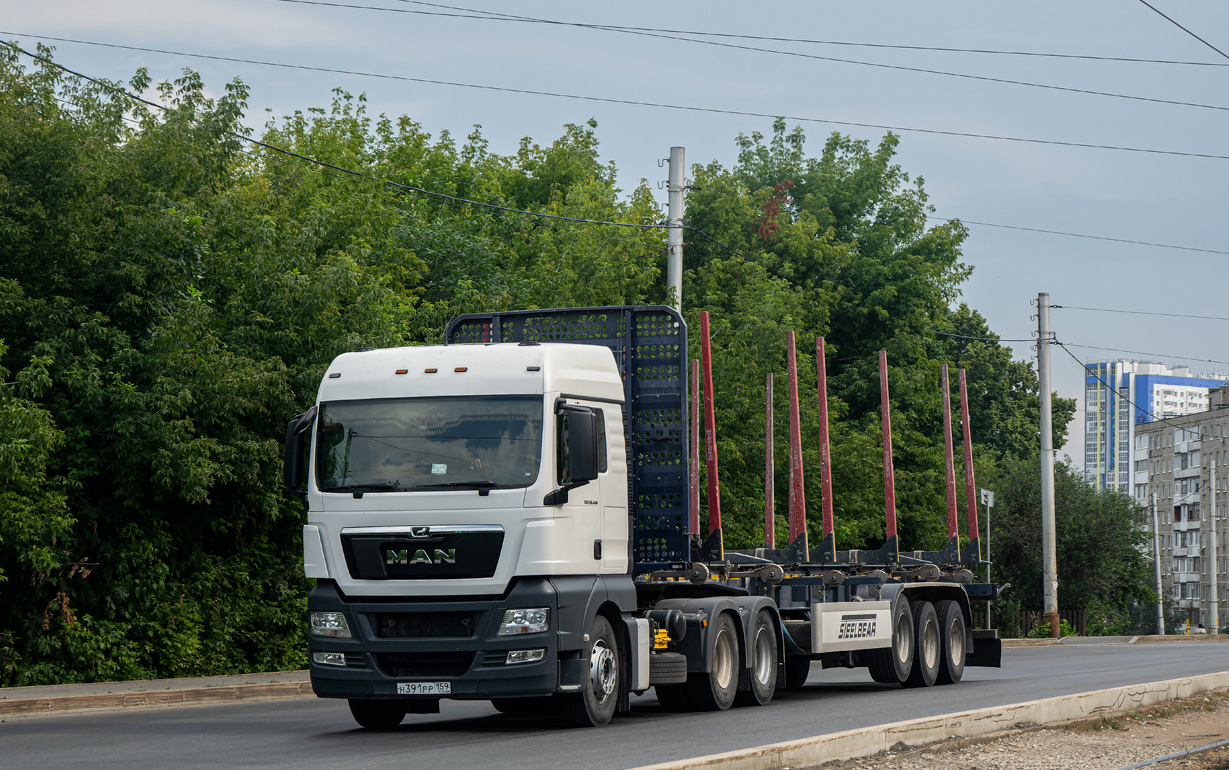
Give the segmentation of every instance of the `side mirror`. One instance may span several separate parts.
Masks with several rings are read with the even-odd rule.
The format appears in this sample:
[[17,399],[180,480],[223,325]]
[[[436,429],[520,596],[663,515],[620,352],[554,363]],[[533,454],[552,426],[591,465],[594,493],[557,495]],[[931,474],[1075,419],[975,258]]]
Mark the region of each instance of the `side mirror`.
[[598,478],[598,435],[597,414],[588,408],[564,407],[559,412],[559,481],[563,484],[592,481]]
[[560,505],[568,502],[568,492],[599,478],[599,445],[600,437],[598,415],[591,408],[561,405],[557,412],[557,480],[560,486],[544,497],[544,505]]
[[287,423],[284,451],[283,484],[289,491],[297,491],[302,487],[304,480],[303,468],[305,453],[305,435],[310,435],[310,429],[318,409],[314,406],[306,412],[295,416]]

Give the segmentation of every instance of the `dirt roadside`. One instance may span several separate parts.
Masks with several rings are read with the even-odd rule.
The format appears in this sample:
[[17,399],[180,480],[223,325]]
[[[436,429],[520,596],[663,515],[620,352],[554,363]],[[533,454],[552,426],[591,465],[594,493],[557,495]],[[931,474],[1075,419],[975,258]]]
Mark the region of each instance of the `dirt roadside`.
[[[1020,729],[984,739],[955,740],[916,749],[904,748],[867,758],[822,764],[805,770],[1052,770],[1058,768],[1074,770],[1114,770],[1229,739],[1229,690],[1221,689],[1192,698],[1116,715],[1060,725]],[[1155,770],[1229,770],[1229,746],[1151,765]]]

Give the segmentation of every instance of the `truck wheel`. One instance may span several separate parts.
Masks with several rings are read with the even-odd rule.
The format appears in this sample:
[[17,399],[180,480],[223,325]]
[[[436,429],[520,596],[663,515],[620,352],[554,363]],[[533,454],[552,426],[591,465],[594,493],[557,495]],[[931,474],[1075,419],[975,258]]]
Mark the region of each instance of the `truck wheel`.
[[378,730],[396,728],[403,720],[407,712],[404,706],[396,701],[384,700],[349,699],[348,704],[353,717],[358,724],[364,728]]
[[930,687],[936,682],[942,659],[942,644],[939,620],[933,604],[929,602],[920,602],[913,607],[913,620],[916,642],[914,659],[912,669],[904,683],[905,687]]
[[568,696],[562,704],[568,721],[579,727],[600,726],[608,724],[615,713],[620,693],[621,659],[618,641],[608,620],[600,615],[595,617],[589,631],[589,640],[584,651],[588,666],[589,676],[582,686],[580,693]]
[[966,627],[962,609],[958,602],[951,600],[944,600],[937,603],[936,612],[939,620],[942,643],[942,663],[939,669],[937,679],[937,684],[950,684],[960,682],[965,666],[966,642]]
[[785,671],[786,673],[785,682],[787,690],[796,690],[802,688],[806,683],[809,676],[811,664],[811,659],[804,657],[793,657],[787,656],[785,662]]
[[758,615],[752,631],[750,650],[752,657],[751,667],[747,671],[747,688],[737,693],[735,703],[740,706],[766,705],[771,701],[775,693],[777,679],[778,647],[775,621],[771,613],[762,610]]
[[908,598],[900,596],[893,609],[891,647],[873,650],[868,653],[868,668],[874,681],[881,683],[898,684],[905,682],[910,675],[913,665],[915,644],[913,615]]
[[711,628],[708,637],[711,671],[706,673],[695,673],[690,676],[687,683],[689,702],[694,709],[705,711],[726,710],[731,706],[737,693],[740,666],[739,645],[735,624],[728,613],[722,613]]
[[664,710],[672,712],[686,712],[691,710],[691,705],[687,696],[687,684],[675,684],[673,685],[661,685],[655,686],[656,697]]

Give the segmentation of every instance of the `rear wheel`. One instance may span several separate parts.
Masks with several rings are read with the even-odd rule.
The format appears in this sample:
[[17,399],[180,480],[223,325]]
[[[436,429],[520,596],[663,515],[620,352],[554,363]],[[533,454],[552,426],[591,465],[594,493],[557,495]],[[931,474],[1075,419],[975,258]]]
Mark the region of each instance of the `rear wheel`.
[[942,644],[939,620],[933,604],[929,602],[921,602],[913,606],[913,615],[915,639],[915,654],[912,669],[904,683],[905,687],[930,687],[936,682],[942,659]]
[[585,658],[588,663],[588,676],[579,693],[566,696],[562,705],[567,719],[576,726],[601,726],[609,723],[615,712],[620,693],[621,659],[618,641],[608,620],[600,615],[594,618],[589,631],[589,640],[585,648]]
[[868,668],[874,681],[881,683],[898,684],[905,682],[912,670],[915,646],[913,614],[908,598],[900,596],[893,607],[891,644],[888,648],[872,650],[868,655]]
[[688,700],[693,709],[706,711],[725,710],[731,706],[736,696],[739,674],[739,644],[735,624],[728,613],[722,613],[713,626],[708,637],[711,669],[708,673],[695,673],[690,676],[687,683]]
[[736,695],[736,703],[741,706],[758,705],[765,705],[771,701],[775,693],[777,679],[778,647],[775,621],[771,613],[762,610],[758,615],[751,634],[750,649],[752,656],[751,668],[747,671],[747,688]]
[[384,700],[373,700],[349,699],[349,707],[356,722],[361,726],[368,729],[392,729],[401,723],[407,712],[405,707],[396,701]]
[[937,602],[936,610],[939,621],[942,643],[942,663],[938,669],[937,684],[950,684],[960,682],[965,666],[966,644],[966,627],[962,608],[958,602],[951,600]]

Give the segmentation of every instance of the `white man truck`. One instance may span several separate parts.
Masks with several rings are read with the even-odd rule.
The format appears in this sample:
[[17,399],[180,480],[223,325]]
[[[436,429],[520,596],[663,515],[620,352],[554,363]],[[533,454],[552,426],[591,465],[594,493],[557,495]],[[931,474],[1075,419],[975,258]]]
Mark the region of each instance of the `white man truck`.
[[361,350],[336,357],[323,377],[315,406],[288,423],[285,450],[285,484],[308,502],[303,549],[306,576],[317,581],[308,599],[310,678],[317,696],[346,699],[358,724],[371,728],[392,728],[408,713],[436,713],[441,699],[489,699],[500,711],[546,712],[582,725],[603,725],[650,687],[667,710],[712,710],[768,703],[778,688],[802,686],[815,660],[826,667],[867,667],[874,680],[919,687],[959,681],[965,665],[999,665],[998,636],[971,630],[970,599],[997,599],[997,586],[972,582],[967,554],[897,554],[894,542],[879,551],[807,550],[796,541],[787,549],[723,550],[719,530],[700,540],[689,492],[687,332],[680,314],[665,306],[637,306],[510,312],[460,317],[449,326],[446,345]]

